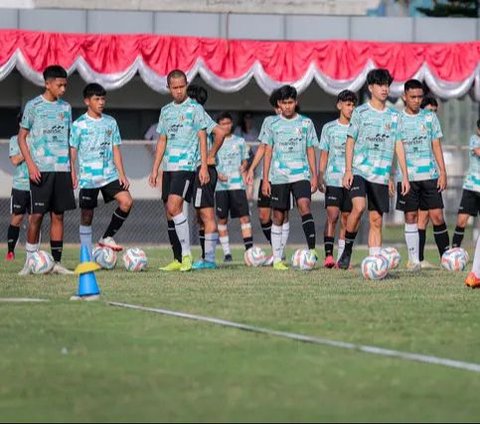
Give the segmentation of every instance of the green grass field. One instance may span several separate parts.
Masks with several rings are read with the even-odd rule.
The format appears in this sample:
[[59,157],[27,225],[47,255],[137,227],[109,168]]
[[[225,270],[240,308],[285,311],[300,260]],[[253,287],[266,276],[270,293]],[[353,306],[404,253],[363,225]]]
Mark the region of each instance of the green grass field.
[[[67,299],[76,291],[77,277],[51,276],[18,277],[16,273],[23,263],[20,253],[16,263],[2,264],[0,297],[31,297],[49,299],[49,303],[35,304],[0,303],[0,420],[21,422],[98,421],[252,422],[261,421],[478,421],[480,417],[480,374],[472,372],[378,356],[324,346],[317,346],[144,312],[110,307],[104,301],[116,301],[205,315],[269,328],[447,358],[480,363],[480,292],[463,287],[466,272],[455,274],[437,269],[413,275],[401,269],[392,272],[390,278],[380,282],[366,282],[361,277],[358,267],[352,271],[315,270],[308,273],[247,268],[237,263],[217,271],[165,274],[155,270],[171,258],[168,249],[147,249],[151,266],[147,273],[131,274],[118,265],[116,271],[98,271],[97,278],[102,290],[102,299],[97,302],[72,302]],[[78,248],[65,252],[65,264],[73,268],[77,262]],[[429,250],[427,259],[438,262],[435,250]],[[356,264],[366,254],[357,251]],[[239,250],[234,252],[238,260],[243,255]]]

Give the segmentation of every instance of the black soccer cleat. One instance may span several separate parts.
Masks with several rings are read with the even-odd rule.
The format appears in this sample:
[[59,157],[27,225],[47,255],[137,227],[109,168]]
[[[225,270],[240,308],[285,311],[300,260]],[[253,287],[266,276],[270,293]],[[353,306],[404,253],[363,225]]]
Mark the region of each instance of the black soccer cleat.
[[231,254],[227,254],[226,256],[225,254],[224,261],[225,262],[232,262],[233,260],[232,256]]
[[336,268],[341,269],[347,270],[350,268],[351,254],[344,251],[341,256],[336,265]]

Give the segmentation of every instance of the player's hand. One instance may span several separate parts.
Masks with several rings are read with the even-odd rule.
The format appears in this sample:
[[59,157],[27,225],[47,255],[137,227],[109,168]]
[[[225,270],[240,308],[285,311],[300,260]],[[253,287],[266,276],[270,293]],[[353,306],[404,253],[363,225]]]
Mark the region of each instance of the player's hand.
[[72,169],[71,172],[72,188],[75,190],[78,186],[78,178],[75,170]]
[[241,174],[245,173],[247,171],[248,167],[248,163],[242,163],[240,166],[239,170]]
[[444,191],[447,187],[447,175],[445,174],[440,174],[437,184],[438,191],[440,192]]
[[270,197],[271,195],[271,186],[269,181],[268,180],[264,180],[262,184],[262,194],[267,197]]
[[326,193],[326,187],[325,182],[323,176],[319,174],[318,179],[318,190],[322,193]]
[[410,190],[410,183],[407,178],[404,178],[402,181],[401,186],[402,188],[401,195],[404,196],[408,194]]
[[200,183],[202,186],[208,184],[208,183],[210,180],[210,178],[207,166],[201,166],[199,172],[199,179]]
[[[389,179],[388,184],[388,186],[389,196],[392,197],[395,195],[395,183],[393,179]],[[402,182],[402,191],[403,189],[403,180]]]
[[128,179],[124,174],[123,176],[119,176],[119,182],[123,189],[128,190],[130,183]]
[[313,175],[311,178],[311,192],[312,194],[316,192],[318,189],[318,180],[316,175]]
[[152,171],[149,177],[149,185],[153,188],[157,187],[158,173],[158,171]]
[[226,175],[219,173],[218,174],[218,180],[222,182],[226,182],[228,181],[228,177]]
[[41,181],[41,174],[37,166],[33,163],[32,162],[31,166],[27,166],[28,168],[29,176],[30,180],[37,184],[39,184]]
[[252,171],[248,171],[246,175],[246,184],[248,185],[252,185],[254,181],[254,172]]
[[345,171],[345,172],[342,183],[345,188],[350,189],[353,182],[353,173],[350,171]]
[[207,159],[207,165],[210,166],[216,166],[216,158],[213,156],[208,156]]

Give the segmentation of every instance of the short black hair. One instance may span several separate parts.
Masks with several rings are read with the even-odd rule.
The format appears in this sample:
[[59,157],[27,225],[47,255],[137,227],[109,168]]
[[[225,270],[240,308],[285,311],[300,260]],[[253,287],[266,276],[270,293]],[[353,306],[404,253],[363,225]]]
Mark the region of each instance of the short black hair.
[[351,102],[355,105],[357,104],[358,100],[357,96],[356,95],[353,91],[347,90],[343,90],[338,94],[337,99],[337,103],[340,102]]
[[404,85],[404,92],[407,92],[408,90],[415,89],[420,89],[424,90],[424,85],[419,80],[415,79],[409,79]]
[[296,100],[297,98],[297,91],[294,86],[288,85],[284,85],[278,89],[278,97],[277,101],[283,101],[288,99],[292,99]]
[[274,108],[277,108],[278,106],[278,97],[279,93],[277,92],[280,90],[276,89],[274,90],[273,90],[269,97],[269,101],[270,105]]
[[229,112],[223,111],[225,112],[221,112],[216,118],[216,122],[219,123],[220,123],[221,120],[228,119],[232,121],[233,123],[233,118],[231,114]]
[[91,83],[87,85],[86,85],[83,91],[83,97],[84,99],[88,99],[94,96],[106,96],[106,91],[103,86],[97,83]]
[[438,102],[434,97],[430,96],[425,96],[422,101],[421,105],[421,109],[423,109],[430,105],[438,108]]
[[187,89],[187,95],[198,103],[203,106],[206,102],[208,99],[208,93],[206,89],[205,88],[195,84],[190,84]]
[[367,84],[370,85],[376,84],[379,85],[386,85],[390,86],[393,81],[393,78],[390,73],[387,69],[377,68],[379,69],[374,69],[368,72],[367,77]]
[[182,78],[183,77],[185,81],[186,82],[187,82],[187,78],[186,73],[179,69],[173,69],[167,76],[167,85],[169,86],[172,79]]
[[45,81],[52,79],[61,78],[67,78],[67,73],[65,69],[59,65],[49,65],[43,72],[43,77]]

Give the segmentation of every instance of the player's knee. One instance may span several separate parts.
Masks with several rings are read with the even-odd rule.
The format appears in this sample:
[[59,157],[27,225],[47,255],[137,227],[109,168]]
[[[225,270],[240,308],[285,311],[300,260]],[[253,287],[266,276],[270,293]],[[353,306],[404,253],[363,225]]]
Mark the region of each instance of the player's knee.
[[125,212],[129,212],[131,209],[133,205],[133,200],[131,196],[130,195],[123,197],[119,202],[119,206],[121,210]]
[[383,220],[381,215],[372,215],[374,216],[370,216],[370,226],[376,229],[381,229],[382,227]]
[[350,212],[354,215],[359,216],[363,214],[366,208],[366,205],[364,204],[354,204],[352,208],[352,212]]
[[52,223],[63,223],[64,218],[64,214],[62,213],[60,214],[54,213],[52,211],[51,216]]
[[298,208],[300,215],[304,215],[309,214],[311,213],[310,202],[311,201],[305,200],[301,200],[303,201],[298,201]]
[[181,207],[175,203],[167,202],[166,206],[167,214],[173,217],[177,216],[178,215],[183,211]]

